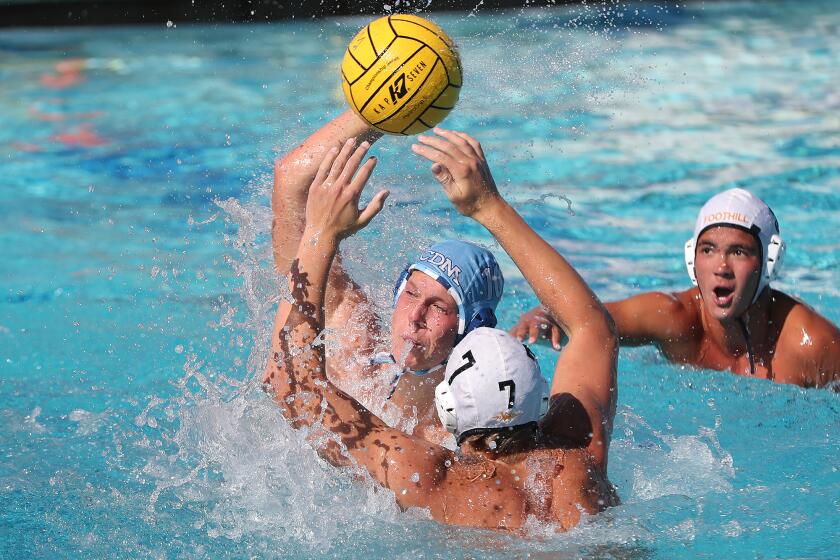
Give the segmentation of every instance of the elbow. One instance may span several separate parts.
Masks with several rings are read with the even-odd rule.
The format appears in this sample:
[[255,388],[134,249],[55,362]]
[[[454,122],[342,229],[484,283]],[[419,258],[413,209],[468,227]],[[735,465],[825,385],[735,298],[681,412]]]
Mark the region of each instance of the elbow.
[[298,149],[295,149],[281,157],[276,158],[274,162],[274,174],[276,179],[280,179],[285,178],[304,168],[302,159],[298,153]]
[[296,149],[282,157],[275,159],[274,165],[273,200],[277,203],[290,198],[302,199],[305,203],[308,187],[308,183],[297,179],[311,173],[311,159],[302,154]]
[[615,321],[604,305],[600,301],[592,307],[593,316],[590,322],[590,327],[597,332],[597,336],[603,341],[606,347],[612,348],[617,351],[619,342],[619,338],[618,329]]
[[604,351],[609,353],[614,356],[618,356],[619,344],[619,338],[615,324],[611,317],[608,314],[603,324],[598,330],[598,334],[596,335],[603,345]]
[[619,336],[617,327],[615,322],[611,315],[607,312],[603,305],[599,304],[592,308],[592,312],[588,319],[582,322],[576,333],[569,333],[570,338],[575,335],[579,335],[588,339],[596,341],[603,350],[613,355],[617,356],[619,345]]
[[602,305],[604,325],[603,326],[605,343],[609,344],[613,351],[617,352],[619,345],[619,332],[616,323],[611,314],[607,312],[605,308]]

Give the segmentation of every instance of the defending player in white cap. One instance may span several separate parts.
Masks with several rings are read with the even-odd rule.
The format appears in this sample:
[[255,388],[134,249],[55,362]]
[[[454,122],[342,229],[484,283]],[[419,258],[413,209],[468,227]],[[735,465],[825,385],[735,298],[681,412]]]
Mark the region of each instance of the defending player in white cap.
[[509,334],[486,327],[473,328],[454,348],[436,390],[436,403],[442,424],[457,437],[458,452],[391,427],[330,381],[326,374],[334,357],[326,358],[323,344],[316,342],[325,325],[328,277],[341,240],[365,226],[383,207],[384,193],[377,194],[365,209],[358,209],[359,196],[376,162],[372,158],[361,164],[366,148],[328,152],[312,183],[306,206],[306,224],[287,278],[293,299],[280,304],[272,337],[273,360],[268,363],[265,376],[283,413],[295,427],[307,427],[315,434],[327,430],[326,437],[312,438],[323,457],[340,466],[352,462],[368,471],[373,479],[392,490],[399,506],[426,508],[434,519],[452,524],[499,529],[519,529],[531,518],[565,530],[577,524],[582,513],[595,513],[618,501],[607,477],[607,459],[616,401],[617,336],[605,309],[574,269],[499,196],[479,143],[463,133],[436,129],[436,137],[422,137],[411,149],[433,162],[432,171],[459,212],[481,223],[511,255],[539,297],[563,327],[569,341],[559,356],[549,392],[533,355]]
[[453,358],[449,361],[443,381],[436,387],[435,402],[438,415],[445,428],[454,435],[459,446],[466,437],[491,433],[507,434],[500,428],[536,428],[538,422],[548,410],[549,398],[549,388],[546,379],[542,375],[536,357],[528,348],[504,331],[484,327],[471,332],[453,349]]
[[[622,345],[656,344],[671,361],[712,369],[730,369],[733,373],[808,387],[826,386],[840,379],[840,329],[805,304],[771,287],[770,283],[780,272],[785,250],[776,216],[762,200],[746,190],[736,188],[714,195],[700,210],[692,236],[685,245],[685,260],[689,276],[697,287],[677,293],[650,292],[605,305],[616,322]],[[539,307],[525,313],[511,332],[520,339],[547,338],[558,348],[561,334],[555,322]]]

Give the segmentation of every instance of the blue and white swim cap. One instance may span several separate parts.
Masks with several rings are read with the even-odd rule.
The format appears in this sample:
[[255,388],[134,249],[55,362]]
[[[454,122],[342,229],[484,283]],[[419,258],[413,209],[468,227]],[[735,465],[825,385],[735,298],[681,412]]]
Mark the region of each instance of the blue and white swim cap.
[[396,284],[394,294],[394,305],[401,294],[412,271],[421,271],[439,282],[446,288],[457,304],[459,312],[459,323],[458,332],[459,338],[478,327],[492,327],[496,325],[495,310],[502,296],[504,285],[504,279],[499,265],[491,252],[473,243],[456,240],[446,240],[435,244],[420,253],[416,261],[405,268]]

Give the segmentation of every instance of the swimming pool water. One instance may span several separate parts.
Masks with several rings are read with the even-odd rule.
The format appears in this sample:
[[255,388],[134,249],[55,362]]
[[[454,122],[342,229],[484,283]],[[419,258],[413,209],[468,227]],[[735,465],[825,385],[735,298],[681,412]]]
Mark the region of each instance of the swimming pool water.
[[[622,350],[618,410],[609,469],[624,503],[559,536],[534,525],[529,539],[436,525],[419,512],[400,513],[389,494],[320,462],[299,433],[290,430],[256,383],[279,283],[270,263],[270,162],[344,107],[337,77],[344,46],[365,17],[242,26],[189,26],[0,31],[0,249],[0,557],[7,558],[472,557],[711,558],[837,558],[840,485],[838,395],[669,365],[651,348]],[[605,4],[495,12],[484,9],[431,16],[459,42],[466,76],[459,106],[445,123],[481,139],[501,189],[537,230],[569,257],[604,300],[651,289],[678,290],[688,286],[681,253],[698,208],[710,194],[736,185],[752,189],[774,208],[789,248],[780,288],[800,297],[837,324],[840,320],[840,65],[840,11],[829,2]],[[423,162],[409,155],[410,139],[387,138],[373,148],[381,160],[369,190],[393,189],[387,208],[366,231],[344,245],[350,268],[386,314],[392,280],[408,258],[429,240],[456,235],[493,245],[488,235],[451,211]],[[499,313],[505,327],[536,301],[509,259],[504,258],[507,292]],[[540,346],[542,368],[549,370],[554,356]]]

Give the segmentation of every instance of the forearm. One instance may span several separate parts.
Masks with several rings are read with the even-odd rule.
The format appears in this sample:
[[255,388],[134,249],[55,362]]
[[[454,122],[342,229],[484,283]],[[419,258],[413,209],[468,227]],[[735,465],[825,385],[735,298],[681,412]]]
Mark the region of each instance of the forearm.
[[275,163],[272,199],[273,218],[272,229],[272,239],[275,262],[278,271],[282,274],[287,274],[298,247],[305,223],[305,209],[309,186],[315,177],[319,165],[327,151],[332,147],[342,145],[351,138],[356,138],[357,144],[365,140],[373,144],[382,134],[366,123],[349,109],[308,137],[303,143]]
[[551,394],[555,396],[567,394],[582,405],[586,421],[579,421],[574,408],[561,407],[553,421],[548,421],[553,430],[583,443],[590,437],[588,448],[600,465],[606,465],[607,450],[615,402],[617,340],[611,320],[603,306],[572,266],[546,242],[530,228],[512,207],[499,198],[490,206],[481,210],[476,219],[489,230],[513,259],[540,300],[568,337],[569,342],[558,358],[552,382]]
[[277,330],[281,344],[286,344],[281,359],[275,361],[276,381],[271,380],[277,389],[275,393],[278,403],[295,428],[318,425],[336,436],[326,439],[319,447],[319,452],[323,458],[336,465],[347,465],[347,453],[376,475],[375,453],[371,453],[367,439],[390,429],[387,425],[354,399],[335,387],[326,377],[324,345],[315,341],[324,327],[324,292],[326,288],[328,271],[337,251],[337,241],[324,234],[305,229],[301,241],[301,247],[288,275],[289,286],[292,294],[292,302],[285,302],[285,323]]
[[496,198],[482,207],[473,217],[487,229],[499,242],[518,267],[540,301],[570,338],[576,333],[585,330],[601,329],[611,334],[611,323],[601,303],[577,272],[559,253],[538,235],[510,205],[500,198]]
[[623,346],[640,346],[657,342],[653,338],[641,328],[639,317],[634,308],[627,309],[631,307],[627,300],[615,302],[608,302],[604,304],[605,308],[612,318],[615,325],[620,344]]
[[325,354],[323,344],[314,343],[324,327],[324,294],[326,287],[328,271],[337,249],[337,241],[327,236],[320,237],[314,232],[304,231],[296,259],[292,262],[288,276],[291,300],[281,302],[276,318],[271,347],[271,359],[268,364],[265,381],[272,385],[277,402],[296,427],[308,426],[317,421],[320,410],[320,393],[325,379]]

